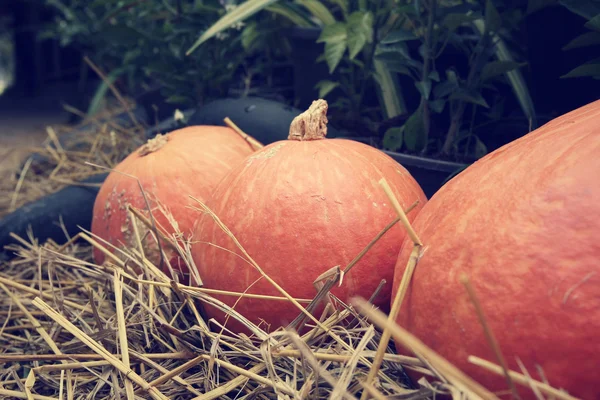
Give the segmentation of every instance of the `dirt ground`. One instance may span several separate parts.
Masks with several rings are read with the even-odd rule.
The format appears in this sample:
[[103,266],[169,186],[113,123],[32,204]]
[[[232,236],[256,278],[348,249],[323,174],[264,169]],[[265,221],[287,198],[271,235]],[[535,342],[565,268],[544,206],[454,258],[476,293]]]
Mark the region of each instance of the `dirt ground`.
[[[30,147],[40,145],[47,137],[46,126],[68,123],[69,114],[62,105],[69,97],[74,98],[68,93],[74,90],[73,85],[63,84],[54,84],[46,87],[36,97],[28,97],[15,93],[6,93],[0,97],[0,173],[15,169],[28,154]],[[76,107],[81,107],[81,105],[69,104]]]

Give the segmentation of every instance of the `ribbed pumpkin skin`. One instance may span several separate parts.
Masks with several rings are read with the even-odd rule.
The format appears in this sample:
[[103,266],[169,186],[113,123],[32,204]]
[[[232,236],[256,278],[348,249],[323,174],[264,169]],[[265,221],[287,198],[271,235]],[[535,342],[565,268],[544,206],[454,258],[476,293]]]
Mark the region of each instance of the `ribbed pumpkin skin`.
[[[498,363],[488,345],[473,306],[459,277],[464,272],[468,275],[510,369],[521,372],[515,357],[519,356],[534,379],[542,380],[535,365],[540,365],[552,386],[568,390],[572,395],[588,399],[600,398],[600,246],[600,100],[560,117],[518,140],[488,155],[457,176],[433,196],[412,224],[426,247],[416,269],[397,322],[482,384],[493,390],[506,390],[505,380],[469,363],[466,357],[473,355]],[[394,295],[400,283],[412,246],[405,242],[399,256],[394,281]],[[532,391],[518,386],[523,398],[534,398]]]
[[[149,213],[137,180],[123,175],[125,173],[138,178],[147,196],[157,223],[170,233],[174,230],[164,215],[157,207],[156,199],[171,212],[181,232],[188,235],[192,232],[192,227],[201,212],[190,209],[189,206],[199,207],[198,203],[190,199],[189,195],[203,201],[207,199],[223,176],[253,151],[247,142],[230,128],[215,126],[193,126],[180,129],[167,134],[168,141],[163,147],[142,157],[138,150],[132,153],[116,166],[115,170],[120,172],[111,172],[103,184],[98,194],[94,205],[92,227],[92,232],[116,246],[122,242],[137,248],[132,225],[128,217],[127,204],[142,210],[148,219]],[[104,255],[95,249],[94,256],[96,263],[103,263]],[[144,243],[155,243],[152,238]],[[146,230],[140,226],[142,236]],[[152,249],[146,248],[147,253],[152,253]],[[177,258],[173,258],[172,262],[177,262]]]
[[[322,139],[306,141],[286,140],[270,144],[233,169],[220,183],[207,205],[220,219],[262,269],[291,295],[297,298],[312,299],[316,293],[312,283],[320,274],[337,265],[344,268],[396,215],[378,181],[385,177],[403,208],[407,208],[419,199],[419,205],[408,215],[411,221],[427,201],[423,191],[406,169],[382,152],[359,142],[341,139]],[[199,222],[192,254],[206,288],[243,292],[261,276],[250,264],[226,251],[201,242],[209,242],[240,254],[234,244],[208,215]],[[343,285],[331,291],[345,301],[350,293],[371,296],[383,278],[388,282],[376,303],[387,308],[394,264],[405,234],[404,228],[397,223],[344,278]],[[261,326],[271,331],[292,321],[301,312],[288,302],[243,298],[234,308],[256,324],[263,320],[272,326]],[[266,280],[260,279],[247,292],[280,297],[279,292]],[[235,331],[246,331],[231,318],[226,327]],[[223,323],[223,314],[208,307],[208,314]],[[232,306],[238,297],[220,296],[221,300]]]

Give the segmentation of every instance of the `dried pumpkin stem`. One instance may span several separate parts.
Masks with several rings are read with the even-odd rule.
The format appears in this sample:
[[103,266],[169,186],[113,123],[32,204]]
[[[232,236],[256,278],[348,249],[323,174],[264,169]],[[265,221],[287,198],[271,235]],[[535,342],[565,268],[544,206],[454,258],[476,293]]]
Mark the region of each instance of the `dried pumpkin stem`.
[[157,151],[163,147],[168,141],[168,136],[159,133],[155,137],[150,139],[138,150],[138,154],[143,157],[149,154]]
[[323,98],[312,102],[311,106],[304,112],[294,118],[290,126],[288,140],[297,140],[301,141],[310,140],[317,140],[324,139],[327,134],[327,125],[328,121],[327,116],[328,104]]

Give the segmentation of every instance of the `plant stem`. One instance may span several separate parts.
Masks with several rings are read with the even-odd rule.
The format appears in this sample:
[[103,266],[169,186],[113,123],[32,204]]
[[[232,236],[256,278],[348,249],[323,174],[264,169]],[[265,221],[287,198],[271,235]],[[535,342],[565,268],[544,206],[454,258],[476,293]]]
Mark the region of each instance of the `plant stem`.
[[[437,0],[431,0],[426,33],[425,38],[425,45],[424,64],[422,78],[423,83],[430,78],[429,77],[434,52],[432,40],[437,4]],[[430,129],[430,110],[427,97],[421,95],[421,102],[423,117],[424,134],[426,138],[429,137]],[[428,147],[426,143],[424,150]]]
[[[486,51],[485,51],[489,43],[490,37],[489,33],[484,32],[476,46],[475,56],[470,69],[466,84],[466,89],[470,90],[474,89],[477,83],[482,64],[485,59]],[[456,112],[452,114],[450,126],[447,132],[444,144],[442,148],[442,153],[448,155],[454,143],[455,138],[460,128],[466,105],[466,101],[459,100]]]

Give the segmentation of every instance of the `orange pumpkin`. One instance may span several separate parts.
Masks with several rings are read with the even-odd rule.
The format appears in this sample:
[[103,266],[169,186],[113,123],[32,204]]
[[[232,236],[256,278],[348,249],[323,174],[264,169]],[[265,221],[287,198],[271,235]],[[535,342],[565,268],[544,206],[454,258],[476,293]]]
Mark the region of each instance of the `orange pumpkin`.
[[[207,205],[236,238],[263,271],[295,298],[312,299],[317,292],[312,283],[323,273],[336,266],[344,269],[396,215],[378,181],[383,177],[387,180],[402,207],[407,208],[417,201],[419,205],[408,214],[411,221],[427,200],[421,188],[407,170],[381,151],[356,141],[341,139],[325,139],[327,128],[327,102],[319,100],[291,123],[289,139],[269,144],[237,166],[221,181]],[[256,269],[237,255],[241,252],[208,213],[201,220],[195,233],[192,254],[206,288],[276,296],[282,296],[273,285],[261,277]],[[343,301],[356,294],[371,297],[383,278],[387,281],[375,304],[386,306],[389,299],[394,264],[405,234],[404,229],[397,224],[382,237],[344,277],[341,286],[335,286],[331,292]],[[254,323],[267,322],[262,327],[269,332],[292,321],[302,312],[288,301],[242,298],[221,295],[215,297],[231,306],[237,302],[234,309]],[[207,306],[207,314],[222,323],[226,320],[223,314]],[[230,317],[226,328],[241,332],[248,332]]]
[[[176,130],[165,135],[159,134],[128,156],[113,169],[101,187],[94,204],[92,227],[92,232],[115,246],[137,247],[130,215],[127,209],[128,204],[143,212],[147,218],[151,218],[139,184],[143,188],[157,226],[167,233],[172,234],[175,230],[167,215],[172,215],[180,232],[188,236],[199,215],[197,211],[190,209],[189,206],[199,206],[189,195],[203,201],[207,199],[223,176],[253,151],[249,144],[233,130],[227,127],[213,126],[193,126]],[[152,261],[156,263],[160,261],[157,243],[144,224],[138,224],[146,255]],[[186,272],[187,268],[175,254],[174,250],[160,242],[169,256],[173,269]],[[96,249],[93,256],[98,264],[104,262],[104,254]]]
[[[413,224],[424,245],[423,254],[418,263],[397,321],[402,326],[482,384],[492,390],[508,390],[505,379],[470,363],[467,358],[472,355],[498,363],[487,341],[473,305],[459,277],[465,272],[475,291],[509,368],[520,373],[519,357],[534,380],[544,381],[537,367],[542,369],[550,385],[582,398],[600,399],[600,339],[600,147],[600,101],[596,101],[553,120],[535,131],[493,152],[471,166],[441,188],[422,209]],[[407,241],[399,255],[394,281],[394,296],[402,277],[413,245]],[[519,386],[522,398],[535,398],[531,390]]]

